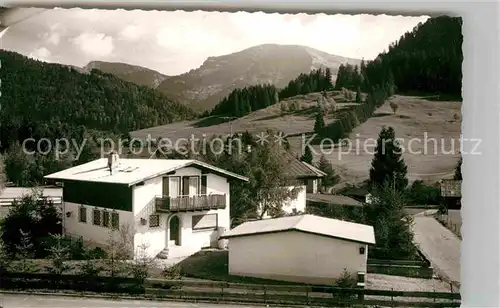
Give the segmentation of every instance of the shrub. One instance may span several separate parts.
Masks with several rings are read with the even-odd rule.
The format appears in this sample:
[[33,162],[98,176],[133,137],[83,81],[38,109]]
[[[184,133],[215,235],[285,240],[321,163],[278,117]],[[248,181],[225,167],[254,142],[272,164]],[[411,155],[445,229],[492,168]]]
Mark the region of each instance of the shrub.
[[30,233],[24,231],[20,229],[21,238],[20,239],[20,244],[16,246],[16,251],[15,258],[18,262],[13,266],[14,270],[22,272],[35,272],[40,271],[38,267],[32,260],[34,257],[34,246],[32,242]]
[[439,187],[425,185],[423,181],[419,180],[414,181],[409,189],[407,189],[406,195],[408,200],[410,204],[415,205],[437,205],[441,203],[442,199],[440,189]]
[[288,111],[290,112],[294,112],[298,111],[299,107],[299,104],[297,102],[293,102],[289,104],[288,107]]
[[179,279],[182,277],[181,274],[181,267],[179,263],[176,264],[171,266],[167,266],[163,269],[162,274],[166,279],[175,280]]
[[10,262],[8,254],[4,246],[0,236],[0,273],[8,270]]
[[40,247],[43,252],[39,257],[50,257],[50,249],[59,243],[64,246],[68,248],[69,258],[71,260],[85,260],[84,254],[86,250],[82,238],[76,240],[70,237],[66,236],[50,236],[43,238],[40,242]]
[[4,219],[0,223],[3,243],[8,254],[12,257],[16,255],[18,245],[25,245],[28,243],[21,243],[22,233],[27,233],[30,243],[30,252],[35,257],[46,257],[47,253],[42,244],[43,240],[53,234],[61,234],[61,219],[57,209],[54,205],[52,201],[42,196],[41,192],[34,190],[32,194],[23,197],[19,200],[15,200],[12,205],[12,208]]
[[97,259],[96,256],[95,249],[93,250],[89,250],[84,253],[85,260],[83,264],[81,266],[79,272],[80,275],[87,277],[95,277],[99,275],[104,269],[104,267],[99,264]]
[[437,213],[440,215],[446,215],[448,212],[447,206],[443,203],[442,202],[439,206]]
[[[346,289],[352,289],[357,287],[357,280],[356,276],[352,275],[345,267],[340,277],[336,279],[334,283],[333,284],[334,287]],[[356,298],[357,294],[356,292],[345,290],[338,290],[333,291],[333,296],[338,298],[342,300],[344,300]]]
[[67,262],[70,256],[70,249],[64,241],[64,237],[60,235],[54,235],[53,238],[56,244],[49,248],[49,256],[51,260],[51,265],[47,266],[47,270],[51,273],[56,275],[60,275],[67,271],[71,269]]

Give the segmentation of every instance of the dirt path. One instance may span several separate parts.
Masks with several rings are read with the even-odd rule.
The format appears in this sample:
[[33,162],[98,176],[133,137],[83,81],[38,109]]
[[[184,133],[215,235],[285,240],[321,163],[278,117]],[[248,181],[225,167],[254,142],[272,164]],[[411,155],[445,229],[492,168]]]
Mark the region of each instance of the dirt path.
[[460,239],[449,230],[443,226],[434,218],[430,216],[420,215],[414,217],[414,224],[413,229],[415,238],[415,242],[419,245],[421,250],[431,262],[437,274],[457,285],[460,283],[460,249],[461,243]]

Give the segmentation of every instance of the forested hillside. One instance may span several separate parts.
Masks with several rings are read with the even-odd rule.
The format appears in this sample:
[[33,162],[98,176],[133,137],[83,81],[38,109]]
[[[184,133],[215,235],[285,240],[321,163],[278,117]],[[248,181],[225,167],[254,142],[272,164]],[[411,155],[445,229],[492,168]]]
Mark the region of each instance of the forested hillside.
[[253,112],[267,107],[277,103],[281,100],[298,95],[327,90],[331,90],[333,87],[331,82],[332,78],[331,70],[328,68],[324,69],[318,68],[306,74],[302,73],[297,77],[289,82],[283,89],[278,89],[273,85],[257,85],[233,90],[228,96],[224,98],[209,112],[205,112],[202,116],[220,116],[241,117]]
[[[126,135],[129,131],[168,123],[192,117],[194,113],[188,107],[172,101],[160,92],[122,80],[117,77],[94,70],[89,74],[83,74],[70,67],[33,60],[19,54],[1,50],[0,55],[2,66],[0,71],[2,98],[0,118],[0,130],[1,152],[7,152],[5,164],[6,173],[10,180],[26,186],[28,181],[40,181],[42,175],[63,167],[52,161],[53,154],[44,156],[36,155],[26,156],[18,145],[28,138],[53,140],[60,138],[72,139],[80,145],[86,139],[84,154],[75,162],[71,157],[64,165],[82,162],[92,158],[90,154],[95,146],[95,138]],[[27,144],[29,150],[49,151],[48,144],[44,143],[44,148],[36,148],[35,141]]]
[[[396,42],[390,45],[387,52],[383,52],[373,61],[368,62],[365,69],[362,62],[359,71],[343,67],[339,68],[337,83],[339,87],[355,88],[359,86],[368,88],[367,83],[372,86],[391,85],[395,92],[403,94],[415,94],[440,95],[446,98],[461,99],[462,77],[462,63],[463,59],[462,48],[463,37],[462,32],[462,18],[440,16],[429,20],[422,24],[417,25],[412,31],[406,33]],[[359,78],[360,73],[366,78]]]
[[256,85],[234,90],[217,104],[209,114],[210,115],[226,115],[236,117],[240,117],[257,110],[265,108],[278,102],[278,92],[274,85]]
[[[318,92],[326,90],[330,90],[332,87],[332,76],[330,68],[323,69],[319,68],[320,69],[314,70],[307,74],[302,73],[296,78],[288,83],[288,85],[279,92],[279,99],[282,100],[293,96],[315,92]],[[339,66],[342,67],[343,63]]]
[[110,74],[106,74],[96,70],[88,74],[82,74],[71,68],[65,66],[36,61],[13,52],[1,51],[2,68],[0,72],[2,83],[1,141],[4,148],[15,140],[23,140],[29,137],[61,137],[54,131],[64,127],[77,127],[81,125],[88,129],[93,129],[118,133],[127,133],[132,130],[165,124],[184,119],[193,115],[192,111],[183,105],[169,100],[165,95],[153,90],[124,81]]

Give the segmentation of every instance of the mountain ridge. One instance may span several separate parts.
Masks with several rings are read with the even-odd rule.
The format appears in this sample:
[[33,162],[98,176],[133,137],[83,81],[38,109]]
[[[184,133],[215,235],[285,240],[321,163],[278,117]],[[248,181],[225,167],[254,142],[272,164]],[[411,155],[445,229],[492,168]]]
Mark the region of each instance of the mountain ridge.
[[138,85],[146,86],[154,89],[166,79],[170,77],[155,70],[145,67],[122,62],[93,61],[89,61],[82,69],[85,72],[89,72],[93,69],[97,69],[106,73],[112,74],[120,78]]
[[183,102],[194,110],[203,111],[213,108],[217,103],[235,89],[260,84],[272,84],[279,88],[285,87],[288,83],[302,73],[308,73],[314,69],[330,67],[334,77],[340,64],[350,63],[358,66],[362,60],[333,55],[307,46],[295,45],[261,44],[233,53],[216,57],[208,57],[201,66],[186,73],[166,79],[158,86],[157,90],[167,93],[177,100]]
[[219,56],[210,56],[198,67],[184,73],[173,76],[168,76],[152,69],[126,63],[116,62],[94,61],[89,62],[82,70],[87,71],[96,69],[113,74],[127,81],[153,88],[199,112],[211,109],[234,89],[261,84],[272,84],[279,88],[285,87],[288,83],[299,75],[320,68],[330,68],[334,78],[341,64],[349,63],[353,65],[359,65],[361,60],[331,54],[311,47],[299,45],[261,44],[235,52]]

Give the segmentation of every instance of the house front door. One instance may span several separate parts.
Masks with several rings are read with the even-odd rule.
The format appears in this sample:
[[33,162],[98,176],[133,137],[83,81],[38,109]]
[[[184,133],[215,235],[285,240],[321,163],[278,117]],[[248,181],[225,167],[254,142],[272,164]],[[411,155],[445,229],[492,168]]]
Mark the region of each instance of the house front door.
[[180,245],[180,221],[178,216],[176,215],[171,218],[169,222],[169,239],[170,243],[172,240],[175,244],[176,245]]

